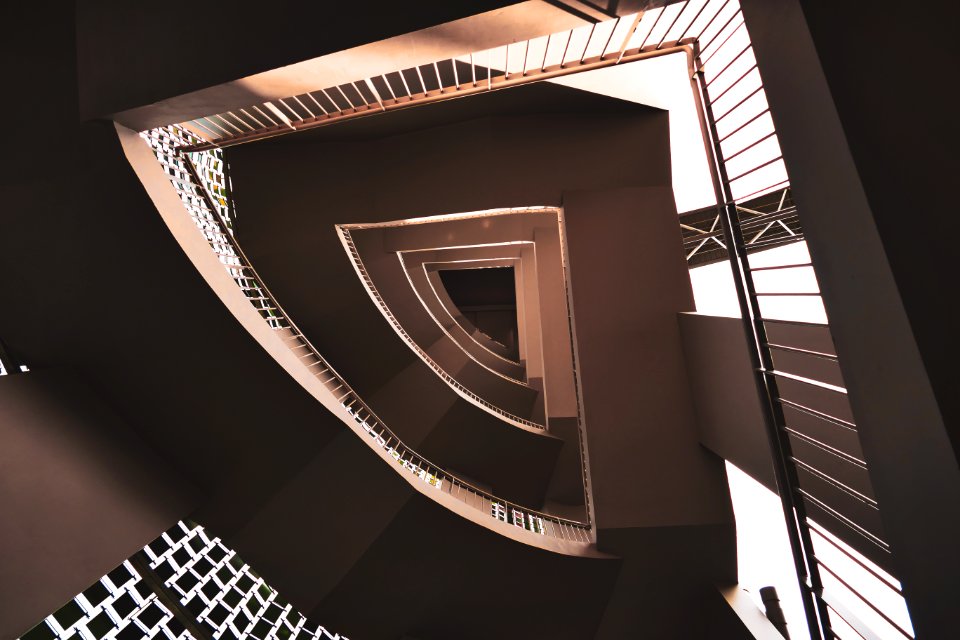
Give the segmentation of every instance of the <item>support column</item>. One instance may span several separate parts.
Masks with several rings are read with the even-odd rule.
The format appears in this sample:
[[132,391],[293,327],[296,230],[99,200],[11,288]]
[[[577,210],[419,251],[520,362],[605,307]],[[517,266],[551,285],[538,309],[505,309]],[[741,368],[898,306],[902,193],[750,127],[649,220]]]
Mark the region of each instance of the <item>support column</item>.
[[[869,96],[869,108],[883,113],[884,128],[870,134],[895,146],[899,141],[890,135],[897,127],[910,126],[897,111],[888,107],[877,86],[865,81],[870,74],[881,77],[889,59],[900,55],[895,46],[870,60],[878,67],[869,71],[839,56],[836,41],[827,50],[815,43],[798,0],[743,0],[743,9],[783,151],[811,256],[817,273],[861,441],[917,636],[936,637],[955,625],[956,577],[960,572],[960,471],[945,421],[927,367],[918,348],[918,341],[901,288],[910,260],[895,266],[889,259],[889,238],[882,237],[877,207],[924,185],[917,183],[864,181],[864,168],[899,177],[900,169],[854,151],[846,128],[863,114],[843,118],[821,63],[824,59],[837,69],[847,69],[852,85],[840,89]],[[858,26],[840,34],[848,51],[858,42],[873,49],[878,32]],[[909,219],[921,211],[900,208],[900,235],[914,233]],[[931,282],[951,275],[930,270],[930,259],[915,262]],[[901,34],[899,13],[886,15],[887,33]],[[897,93],[901,78],[891,78],[885,90]],[[941,347],[949,350],[950,337]]]

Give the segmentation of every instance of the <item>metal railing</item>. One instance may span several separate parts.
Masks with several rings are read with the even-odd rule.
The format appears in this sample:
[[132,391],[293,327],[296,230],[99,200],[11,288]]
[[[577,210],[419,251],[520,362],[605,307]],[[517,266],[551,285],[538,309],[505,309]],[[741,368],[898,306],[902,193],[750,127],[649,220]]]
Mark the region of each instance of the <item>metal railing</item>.
[[[781,391],[791,384],[823,389],[806,375],[797,380],[783,375],[783,355],[798,348],[770,341],[772,321],[785,319],[772,312],[774,300],[792,296],[819,305],[829,332],[818,293],[757,290],[755,281],[760,274],[789,269],[814,269],[809,260],[793,264],[751,264],[751,256],[761,255],[760,251],[803,240],[797,208],[788,202],[790,183],[741,8],[736,0],[691,0],[554,34],[357,81],[192,120],[183,124],[197,135],[188,150],[200,151],[323,126],[350,119],[602,68],[682,51],[688,55],[693,88],[711,162],[718,204],[712,213],[687,225],[684,244],[691,265],[726,254],[732,266],[739,300],[757,362],[758,385],[769,402],[770,435],[783,505],[811,634],[818,638],[873,636],[880,627],[894,637],[912,637],[906,605],[896,621],[885,618],[873,595],[845,586],[853,584],[834,567],[824,565],[814,546],[841,549],[828,535],[814,538],[817,525],[851,547],[855,554],[886,566],[889,553],[878,534],[868,538],[847,509],[819,498],[809,488],[819,481],[848,497],[858,492],[846,482],[825,473],[793,450],[805,443],[830,452],[830,444],[812,437],[799,438],[795,422],[802,416],[857,433],[851,416],[840,416],[791,399]],[[814,350],[799,348],[800,356],[824,359]],[[830,592],[833,588],[849,594],[844,604]],[[754,205],[778,198],[773,210]],[[845,396],[840,384],[824,393]],[[894,578],[882,582],[900,595]],[[818,519],[810,520],[807,510],[815,510]]]
[[208,150],[316,128],[359,117],[516,86],[677,52],[678,48],[699,41],[712,42],[728,23],[725,9],[729,3],[722,0],[694,0],[582,26],[563,32],[503,45],[490,49],[396,71],[206,116],[180,123],[199,140],[188,147],[189,151]]
[[[712,214],[693,214],[683,236],[689,265],[729,258],[761,394],[766,398],[767,424],[779,491],[811,635],[816,638],[913,637],[908,614],[897,580],[892,576],[890,550],[879,524],[879,506],[870,487],[867,462],[863,459],[813,267],[808,254],[797,259],[798,250],[769,252],[804,240],[801,218],[791,196],[789,179],[747,29],[737,1],[724,2],[725,25],[707,44],[695,43],[695,65],[703,128],[709,144],[718,203]],[[819,322],[804,322],[797,316],[800,311]]]
[[[503,420],[515,425],[543,431],[545,426],[528,419],[515,415],[488,401],[466,387],[453,377],[422,348],[408,333],[394,315],[380,294],[365,266],[353,241],[350,225],[338,225],[337,230],[353,266],[370,297],[394,330],[409,347],[449,386],[459,395],[470,403],[496,415]],[[509,380],[501,374],[494,372],[494,374]]]
[[547,212],[558,215],[561,260],[567,313],[567,322],[572,361],[571,365],[574,381],[574,392],[576,396],[578,448],[580,455],[582,484],[584,491],[584,503],[588,518],[592,519],[591,483],[588,470],[586,437],[582,413],[582,392],[580,388],[576,350],[573,340],[574,332],[572,313],[572,301],[569,289],[569,269],[562,210],[555,207],[529,206],[437,215],[426,218],[415,218],[388,222],[360,223],[337,226],[343,244],[368,293],[397,332],[430,365],[431,360],[403,329],[379,294],[364,266],[350,234],[351,230],[388,227],[402,227],[428,223],[485,218],[496,215],[534,214]]
[[[748,214],[741,224],[745,237],[745,243],[748,253],[790,244],[804,239],[799,223],[798,213],[787,186],[777,192],[773,192],[737,206],[738,212]],[[680,214],[680,223],[686,260],[689,266],[693,267],[727,260],[728,253],[720,219],[715,206]]]
[[[427,286],[433,295],[433,298],[444,316],[456,325],[466,338],[489,356],[514,367],[521,367],[519,360],[512,360],[504,355],[495,352],[490,345],[484,344],[476,336],[480,336],[492,344],[499,344],[491,337],[471,324],[454,305],[452,310],[442,300],[437,288],[430,277],[427,266],[424,262],[421,267],[426,275]],[[444,326],[442,321],[431,313],[437,323],[448,336],[459,343]],[[522,381],[523,375],[519,375],[515,378],[508,375],[508,379]],[[464,352],[468,352],[467,348],[461,344]],[[492,368],[483,363],[479,363],[486,368]],[[407,269],[406,261],[401,257],[404,263],[405,269]],[[471,354],[472,359],[479,361]]]
[[141,134],[156,155],[197,227],[228,273],[263,319],[274,330],[280,332],[287,345],[299,358],[302,364],[317,378],[369,437],[368,444],[387,452],[400,467],[435,489],[446,493],[493,518],[537,534],[573,542],[588,544],[594,542],[590,523],[562,518],[524,507],[498,497],[471,484],[426,459],[404,444],[376,415],[337,372],[324,359],[292,321],[269,291],[246,257],[204,188],[191,157],[200,152],[187,152],[186,147],[197,139],[177,125],[147,131]]
[[[456,344],[465,356],[494,375],[513,384],[521,385],[531,389],[519,372],[515,375],[500,370],[486,362],[484,362],[460,339],[455,338],[448,327],[444,325],[441,318],[434,312],[437,307],[457,326],[463,331],[464,337],[479,348],[486,354],[502,362],[508,363],[519,367],[519,362],[511,362],[478,342],[475,337],[466,331],[460,321],[455,319],[437,295],[436,290],[430,282],[427,274],[426,265],[421,264],[421,270],[424,275],[425,289],[429,289],[433,296],[428,300],[423,297],[427,294],[414,281],[411,270],[401,252],[399,258],[406,278],[415,295],[430,317],[444,335]],[[478,330],[480,334],[490,338]],[[456,264],[465,264],[461,262]]]

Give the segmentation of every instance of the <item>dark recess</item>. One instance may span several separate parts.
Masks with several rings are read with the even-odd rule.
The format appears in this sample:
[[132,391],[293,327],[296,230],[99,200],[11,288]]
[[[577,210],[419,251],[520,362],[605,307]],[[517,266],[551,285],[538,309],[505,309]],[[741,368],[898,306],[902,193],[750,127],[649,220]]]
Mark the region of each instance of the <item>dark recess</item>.
[[518,333],[515,279],[513,267],[498,267],[496,268],[462,269],[446,269],[439,271],[440,278],[451,299],[467,320],[475,327],[510,350],[508,357],[518,359]]

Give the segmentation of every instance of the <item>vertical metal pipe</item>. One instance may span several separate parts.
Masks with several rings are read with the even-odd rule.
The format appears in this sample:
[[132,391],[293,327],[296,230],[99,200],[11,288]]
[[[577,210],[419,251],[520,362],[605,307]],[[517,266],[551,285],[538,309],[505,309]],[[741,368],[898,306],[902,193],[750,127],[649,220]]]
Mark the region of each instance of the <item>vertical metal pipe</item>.
[[356,110],[357,108],[345,93],[341,87],[339,86],[334,87],[340,92],[341,96],[345,99],[352,109]]
[[440,75],[437,62],[433,62],[433,66],[437,80],[439,88],[440,93],[444,93],[444,87],[442,79]]
[[764,417],[777,485],[810,634],[814,640],[826,640],[833,637],[829,624],[829,614],[822,598],[823,588],[815,560],[804,508],[795,491],[799,484],[795,467],[790,463],[791,457],[789,446],[780,427],[783,423],[782,409],[777,401],[779,396],[775,382],[771,377],[763,375],[761,371],[772,369],[769,353],[764,346],[767,342],[753,283],[746,266],[748,261],[726,172],[710,101],[706,92],[704,75],[699,60],[699,46],[695,44],[691,67],[693,88],[717,199],[717,209],[727,241],[729,259],[748,343],[754,347],[750,351],[758,393],[766,399]]
[[340,114],[343,114],[343,110],[332,98],[329,94],[325,88],[320,90],[327,99]]
[[419,66],[416,66],[415,69],[422,89],[422,93],[425,95],[429,93],[428,88],[427,88],[421,71]]
[[221,160],[223,164],[225,194],[228,207],[228,226],[227,231],[232,234],[235,230],[237,220],[234,200],[232,190],[232,181],[231,174],[225,151],[221,151],[222,156]]
[[568,37],[561,58],[560,63],[560,67],[563,68],[564,66],[565,60],[569,47],[570,43],[572,39],[573,29],[568,32]]
[[319,103],[313,95],[312,93],[308,92],[307,94],[310,98],[315,104],[324,114],[324,115],[328,115],[328,113],[326,109]]
[[[626,36],[619,50],[619,55],[617,61],[618,64],[625,54],[628,45],[640,23],[644,15],[644,11],[637,14],[637,15],[628,31]],[[660,13],[657,17],[651,30],[654,28],[662,15],[662,8]]]
[[765,610],[766,616],[785,640],[790,640],[790,636],[787,627],[787,623],[782,609],[780,605],[780,601],[775,587],[771,586],[765,586],[760,589],[760,594]]
[[293,96],[293,99],[309,114],[311,118],[315,118],[316,116],[313,111],[302,102],[297,96]]
[[364,81],[374,97],[380,107],[381,111],[385,110],[385,105],[384,107],[383,101],[379,93],[376,88],[373,84],[370,79],[365,79]]
[[580,58],[580,63],[582,64],[585,57],[591,41],[594,34],[597,22],[591,26],[591,29],[584,47],[582,54]]
[[618,17],[616,20],[614,25],[600,54],[601,59],[605,56],[608,49],[613,36],[622,18]]
[[384,74],[380,76],[384,83],[387,87],[392,99],[396,102],[397,98],[389,81]]

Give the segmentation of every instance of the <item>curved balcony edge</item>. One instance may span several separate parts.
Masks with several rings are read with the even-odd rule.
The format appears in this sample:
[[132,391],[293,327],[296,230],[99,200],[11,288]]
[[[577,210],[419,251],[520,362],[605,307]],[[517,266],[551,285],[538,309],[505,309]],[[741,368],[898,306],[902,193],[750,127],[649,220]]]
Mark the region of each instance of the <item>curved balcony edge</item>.
[[468,357],[496,375],[527,386],[525,369],[517,362],[512,362],[484,347],[465,331],[445,305],[430,278],[425,263],[411,265],[406,256],[401,253],[400,258],[411,287],[434,322],[449,339],[455,342]]
[[[472,342],[479,348],[493,357],[507,364],[519,367],[524,366],[517,360],[513,360],[495,351],[497,343],[484,334],[470,323],[456,308],[445,291],[441,292],[438,288],[443,286],[435,282],[428,272],[427,278],[430,289],[444,313],[466,336]],[[489,341],[488,345],[483,343]]]
[[[357,396],[348,406],[342,400],[354,392],[314,351],[317,359],[340,384],[332,390],[311,368],[289,343],[292,335],[312,349],[292,324],[283,327],[270,323],[240,287],[203,234],[185,206],[171,176],[161,164],[150,145],[136,132],[114,123],[125,156],[173,237],[210,288],[251,337],[305,390],[339,419],[418,492],[460,516],[491,531],[526,545],[569,556],[600,558],[614,557],[597,550],[595,532],[589,524],[568,520],[512,504],[473,486],[427,461],[405,446],[383,424],[380,432],[365,423],[368,419],[379,422]],[[370,415],[365,419],[350,407],[357,401]],[[532,530],[524,527],[530,522],[539,523]],[[389,435],[396,444],[392,447],[384,435]],[[348,391],[339,397],[335,392],[344,388]],[[513,517],[514,523],[506,521],[508,512]]]
[[[372,278],[367,271],[351,237],[351,229],[360,227],[357,225],[337,225],[336,228],[345,251],[362,284],[376,307],[405,344],[451,388],[461,397],[477,407],[514,426],[531,432],[547,435],[546,426],[513,414],[482,398],[459,382],[428,354],[407,332],[394,315],[380,294]],[[500,376],[513,383],[530,388],[525,384]]]

